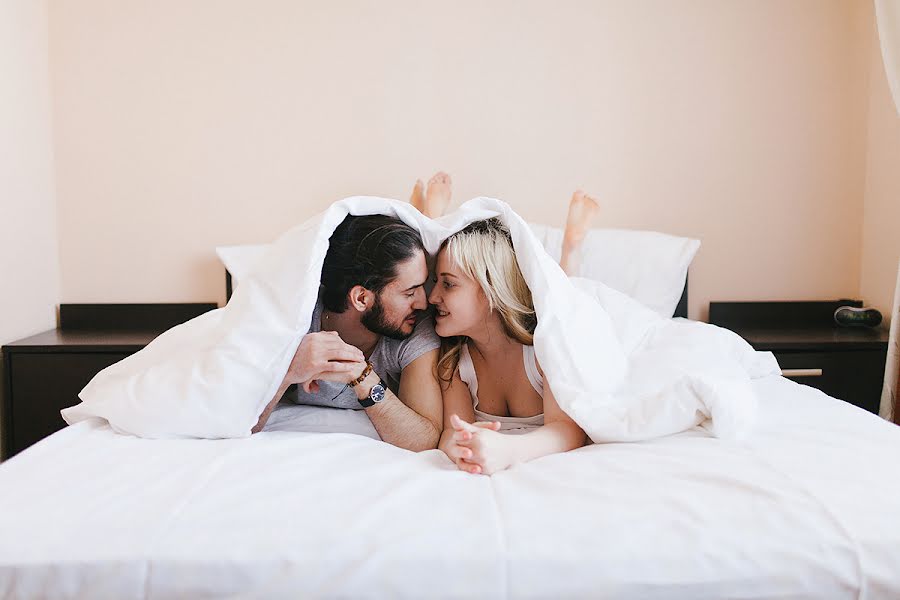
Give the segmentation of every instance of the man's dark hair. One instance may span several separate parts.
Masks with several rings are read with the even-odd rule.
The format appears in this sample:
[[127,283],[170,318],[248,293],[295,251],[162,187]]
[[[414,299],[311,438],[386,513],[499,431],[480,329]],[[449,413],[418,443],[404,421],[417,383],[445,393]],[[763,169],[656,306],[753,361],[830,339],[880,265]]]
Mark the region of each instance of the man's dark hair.
[[418,232],[397,218],[383,215],[365,216],[347,216],[331,236],[321,275],[322,299],[325,308],[331,312],[342,313],[348,308],[347,296],[350,289],[357,285],[379,294],[396,276],[396,265],[411,258],[419,251],[424,252],[424,247]]

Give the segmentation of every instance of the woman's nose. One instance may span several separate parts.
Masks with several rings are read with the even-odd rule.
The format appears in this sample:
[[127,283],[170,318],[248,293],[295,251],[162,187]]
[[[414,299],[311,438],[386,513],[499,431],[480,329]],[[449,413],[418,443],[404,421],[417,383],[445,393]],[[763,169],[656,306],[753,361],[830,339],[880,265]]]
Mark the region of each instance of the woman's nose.
[[430,304],[437,304],[440,300],[438,292],[438,288],[436,285],[427,299]]

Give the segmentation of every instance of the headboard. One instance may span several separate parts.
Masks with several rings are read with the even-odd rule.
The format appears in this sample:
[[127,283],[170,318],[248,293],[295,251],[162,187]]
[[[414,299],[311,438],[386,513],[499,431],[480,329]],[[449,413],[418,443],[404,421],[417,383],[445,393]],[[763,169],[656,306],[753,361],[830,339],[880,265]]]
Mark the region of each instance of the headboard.
[[[683,292],[674,312],[673,317],[680,317],[687,318],[688,302],[688,276],[686,276]],[[231,298],[233,291],[232,275],[226,270],[225,272],[226,276],[225,282],[226,288],[226,302]]]
[[673,317],[680,317],[687,318],[688,302],[688,279],[689,275],[686,273],[685,285],[680,299],[676,307]]

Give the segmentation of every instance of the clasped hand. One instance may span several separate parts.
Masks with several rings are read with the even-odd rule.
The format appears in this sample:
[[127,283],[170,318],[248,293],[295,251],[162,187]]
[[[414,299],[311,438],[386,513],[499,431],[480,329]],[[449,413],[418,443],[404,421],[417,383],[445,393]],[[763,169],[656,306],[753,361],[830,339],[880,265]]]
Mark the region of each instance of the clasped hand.
[[507,468],[512,464],[511,444],[508,435],[499,433],[500,425],[498,421],[467,423],[455,414],[450,416],[450,424],[453,428],[452,441],[447,450],[447,454],[456,464],[459,469],[470,473],[490,475]]

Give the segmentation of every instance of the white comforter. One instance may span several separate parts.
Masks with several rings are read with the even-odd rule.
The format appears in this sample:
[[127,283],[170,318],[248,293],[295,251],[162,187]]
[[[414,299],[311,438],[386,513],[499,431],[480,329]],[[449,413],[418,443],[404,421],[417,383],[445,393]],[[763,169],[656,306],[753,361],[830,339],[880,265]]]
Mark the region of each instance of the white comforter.
[[[94,419],[66,428],[0,466],[0,596],[10,598],[199,598],[203,597],[504,598],[562,597],[663,599],[746,598],[900,598],[900,429],[864,411],[774,375],[752,383],[760,404],[758,427],[741,443],[712,437],[700,429],[641,443],[596,445],[536,460],[490,477],[462,474],[438,451],[414,454],[364,436],[376,436],[363,413],[294,406],[276,410],[266,432],[242,440],[148,440],[114,434],[107,425]],[[361,434],[295,433],[343,429]]]
[[166,332],[141,351],[99,373],[81,393],[82,403],[62,412],[69,424],[93,417],[105,418],[117,431],[150,438],[192,437],[213,438],[246,437],[276,390],[303,335],[307,332],[318,292],[321,269],[331,233],[347,214],[394,214],[419,230],[428,251],[435,253],[443,239],[473,221],[499,215],[510,228],[519,265],[532,292],[538,319],[535,341],[536,355],[560,406],[597,442],[649,439],[682,431],[704,422],[714,435],[736,439],[753,425],[756,401],[750,387],[751,378],[779,372],[772,354],[756,352],[734,333],[707,324],[665,319],[622,294],[596,282],[570,280],[541,245],[528,225],[503,201],[480,197],[435,222],[403,202],[358,196],[334,203],[327,211],[281,236],[258,262],[253,272],[242,281],[228,305]]

